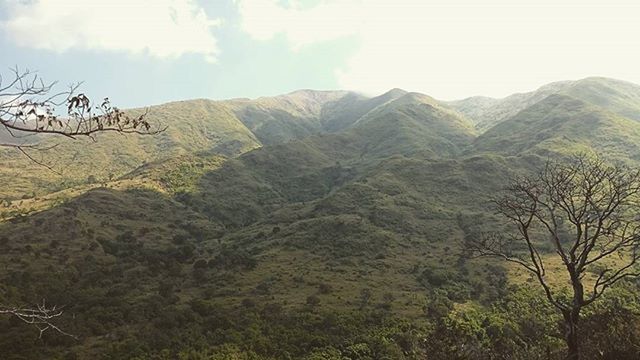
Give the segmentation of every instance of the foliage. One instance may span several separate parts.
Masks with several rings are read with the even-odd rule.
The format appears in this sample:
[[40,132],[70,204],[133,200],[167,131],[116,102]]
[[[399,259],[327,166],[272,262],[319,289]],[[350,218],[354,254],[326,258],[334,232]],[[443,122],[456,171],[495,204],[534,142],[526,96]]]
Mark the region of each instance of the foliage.
[[[156,139],[142,140],[102,137],[94,144],[59,145],[59,159],[78,157],[85,168],[69,169],[63,181],[37,169],[18,170],[22,161],[4,154],[0,180],[9,185],[1,193],[0,256],[0,303],[38,303],[44,296],[50,304],[66,305],[63,324],[70,333],[82,336],[78,342],[48,335],[34,345],[34,330],[8,319],[0,318],[0,352],[4,358],[191,359],[534,359],[563,358],[559,320],[526,277],[502,262],[470,259],[463,240],[483,231],[501,229],[485,200],[508,183],[510,176],[525,175],[548,156],[564,156],[569,150],[585,148],[631,164],[638,162],[636,124],[619,112],[561,96],[525,106],[523,113],[476,138],[472,123],[446,105],[424,96],[396,91],[371,100],[358,95],[301,93],[275,98],[218,102],[199,100],[152,107],[148,116],[159,116],[170,128]],[[585,315],[583,329],[594,358],[637,358],[639,313],[635,283],[624,282]],[[141,145],[151,156],[132,150]],[[100,169],[88,174],[88,165]],[[580,128],[582,118],[591,126]]]

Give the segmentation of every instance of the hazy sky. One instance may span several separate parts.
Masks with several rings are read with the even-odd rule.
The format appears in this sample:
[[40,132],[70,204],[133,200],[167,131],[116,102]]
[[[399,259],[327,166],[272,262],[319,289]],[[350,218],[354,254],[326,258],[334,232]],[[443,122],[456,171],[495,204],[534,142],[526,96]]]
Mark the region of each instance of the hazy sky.
[[137,106],[181,99],[247,97],[279,94],[302,88],[325,89],[348,89],[376,95],[394,87],[426,93],[440,99],[453,99],[476,95],[500,97],[515,92],[528,91],[548,82],[592,76],[607,76],[640,83],[640,0],[511,0],[488,1],[472,0],[62,0],[0,0],[0,69],[4,70],[15,65],[36,69],[48,79],[68,83],[85,80],[85,90],[96,97],[109,96],[120,106]]

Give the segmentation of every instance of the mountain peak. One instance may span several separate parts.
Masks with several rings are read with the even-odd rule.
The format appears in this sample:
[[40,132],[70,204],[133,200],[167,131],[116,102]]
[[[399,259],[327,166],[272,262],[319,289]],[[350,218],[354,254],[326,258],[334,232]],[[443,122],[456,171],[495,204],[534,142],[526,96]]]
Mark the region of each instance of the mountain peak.
[[393,88],[381,95],[381,96],[393,98],[397,98],[402,96],[408,93],[408,92],[400,88]]
[[295,91],[288,93],[284,95],[276,96],[276,98],[286,98],[284,97],[293,98],[303,98],[320,102],[323,102],[329,99],[333,100],[334,99],[344,96],[350,92],[342,90],[320,90],[304,89],[300,89]]

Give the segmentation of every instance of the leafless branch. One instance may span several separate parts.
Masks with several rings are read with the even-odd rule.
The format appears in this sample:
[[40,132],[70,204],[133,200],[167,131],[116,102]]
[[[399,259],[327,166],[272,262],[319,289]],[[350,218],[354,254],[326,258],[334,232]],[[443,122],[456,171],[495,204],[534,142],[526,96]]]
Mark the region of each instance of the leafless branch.
[[38,304],[35,308],[5,307],[0,307],[0,314],[5,314],[14,316],[23,322],[27,324],[35,326],[39,331],[39,339],[48,330],[53,330],[63,335],[78,339],[78,337],[62,330],[55,322],[63,313],[62,307],[53,306],[49,308],[43,299],[42,304]]
[[[0,76],[0,130],[5,129],[14,139],[20,139],[30,135],[52,135],[75,139],[79,137],[87,137],[94,140],[97,133],[112,132],[126,134],[151,135],[158,134],[167,128],[160,123],[152,123],[148,121],[148,109],[141,114],[132,116],[112,105],[107,97],[98,104],[94,104],[87,95],[78,92],[80,84],[71,85],[67,91],[57,92],[52,91],[56,83],[45,83],[38,74],[27,70],[21,70],[17,67],[11,70],[12,80],[5,85]],[[15,149],[25,155],[30,159],[35,160],[25,151],[26,144],[8,142],[4,141],[0,147],[7,147]],[[56,112],[58,107],[64,105],[66,114],[61,115]],[[43,166],[50,168],[42,163],[33,161]]]

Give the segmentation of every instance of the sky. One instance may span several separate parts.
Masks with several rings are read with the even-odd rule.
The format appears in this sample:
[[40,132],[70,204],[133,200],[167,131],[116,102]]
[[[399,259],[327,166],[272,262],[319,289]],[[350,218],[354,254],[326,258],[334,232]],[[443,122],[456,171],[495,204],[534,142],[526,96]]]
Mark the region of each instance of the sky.
[[530,91],[549,82],[603,75],[640,84],[640,0],[215,0],[0,0],[0,73],[7,77],[9,69],[16,66],[36,70],[47,80],[58,81],[60,87],[82,81],[84,91],[92,97],[108,97],[121,107],[134,107],[192,98],[224,99],[228,98],[270,96],[302,89],[345,89],[373,95],[395,88],[421,92],[443,100],[453,100],[477,95],[503,97],[516,92]]

